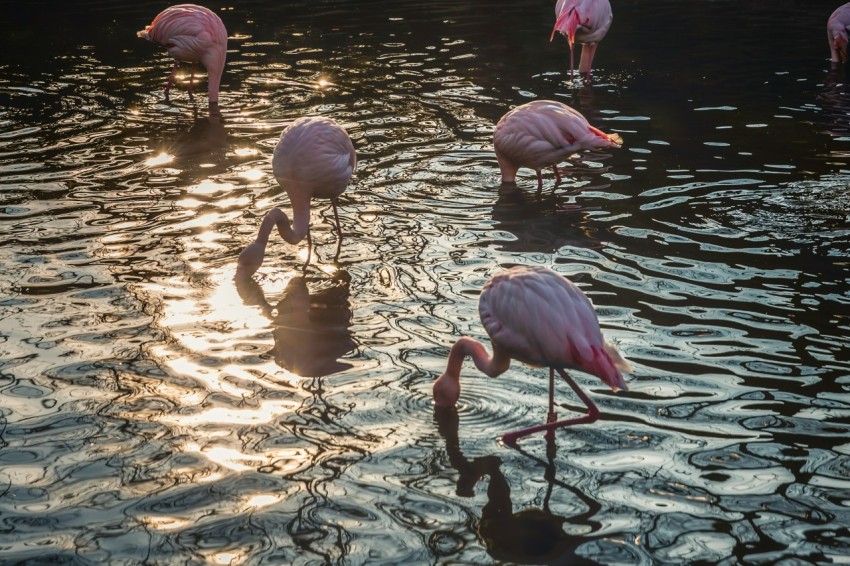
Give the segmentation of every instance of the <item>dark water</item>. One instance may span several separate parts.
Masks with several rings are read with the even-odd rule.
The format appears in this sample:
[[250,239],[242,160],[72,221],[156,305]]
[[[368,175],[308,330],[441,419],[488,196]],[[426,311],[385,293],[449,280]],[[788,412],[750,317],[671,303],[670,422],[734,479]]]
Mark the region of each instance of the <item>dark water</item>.
[[[614,25],[597,52],[594,83],[570,82],[566,41],[547,42],[555,14],[549,2],[215,2],[231,36],[219,117],[209,115],[204,97],[188,100],[185,77],[167,104],[160,91],[171,63],[164,52],[134,36],[166,4],[162,2],[6,2],[0,33],[0,554],[2,563],[419,564],[453,563],[790,564],[846,562],[850,553],[850,221],[850,95],[843,70],[830,73],[824,23],[838,2],[800,1],[616,0]],[[485,337],[477,315],[477,291],[491,274],[514,263],[547,265],[575,280],[594,301],[606,334],[635,365],[628,392],[612,393],[592,377],[576,375],[603,411],[602,421],[558,432],[554,450],[540,437],[526,438],[518,451],[499,444],[500,433],[543,420],[547,382],[541,370],[518,365],[494,381],[466,366],[458,413],[434,413],[429,390],[458,336]],[[313,211],[314,265],[300,277],[305,249],[273,240],[270,258],[252,282],[234,282],[235,261],[269,206],[289,204],[270,173],[270,155],[283,126],[300,115],[330,115],[349,129],[361,162],[339,208],[345,239],[337,262],[330,206],[320,202]],[[491,139],[494,123],[510,107],[539,97],[565,101],[626,141],[622,149],[589,155],[557,189],[549,176],[539,199],[533,172],[521,170],[521,195],[501,194]],[[571,395],[558,391],[563,414],[580,407]]]

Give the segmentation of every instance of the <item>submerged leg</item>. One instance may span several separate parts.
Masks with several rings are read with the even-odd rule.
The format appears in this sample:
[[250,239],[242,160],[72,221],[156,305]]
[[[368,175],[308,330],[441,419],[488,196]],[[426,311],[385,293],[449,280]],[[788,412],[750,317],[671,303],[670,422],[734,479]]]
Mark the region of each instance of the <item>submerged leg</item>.
[[534,426],[508,433],[502,436],[502,441],[507,444],[514,444],[518,439],[537,432],[553,430],[557,428],[573,425],[590,423],[596,421],[599,417],[599,411],[597,407],[593,402],[569,376],[569,375],[560,368],[557,370],[584,403],[588,410],[587,414],[581,417],[563,420]]

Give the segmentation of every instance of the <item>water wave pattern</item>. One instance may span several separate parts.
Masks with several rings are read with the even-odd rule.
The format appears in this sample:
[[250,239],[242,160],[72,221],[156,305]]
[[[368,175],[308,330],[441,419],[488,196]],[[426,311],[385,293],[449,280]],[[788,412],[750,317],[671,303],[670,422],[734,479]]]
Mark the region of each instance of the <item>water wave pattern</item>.
[[[16,2],[0,32],[0,47],[15,56],[0,67],[0,511],[2,562],[307,564],[588,562],[613,564],[830,562],[848,555],[850,329],[847,98],[843,75],[826,71],[821,15],[787,2],[771,9],[688,0],[693,27],[680,27],[682,2],[618,2],[613,30],[599,47],[593,84],[569,80],[566,42],[547,43],[552,7],[501,1],[486,10],[453,2],[241,2],[220,10],[231,35],[219,114],[207,109],[201,69],[196,100],[187,97],[188,68],[182,69],[169,102],[162,97],[169,56],[134,36],[162,6],[90,0],[81,11],[53,5],[56,18],[38,28],[36,5]],[[465,364],[457,413],[434,411],[430,391],[456,338],[469,335],[491,347],[477,315],[478,294],[492,273],[516,264],[549,266],[576,282],[594,302],[604,333],[635,366],[627,391],[614,393],[590,375],[573,376],[601,407],[599,422],[558,432],[554,450],[540,437],[528,437],[516,451],[499,443],[502,433],[545,420],[547,371],[518,364],[494,379]],[[347,127],[358,153],[358,168],[338,207],[344,237],[338,251],[330,203],[317,201],[312,212],[313,261],[302,274],[307,248],[272,238],[264,265],[250,282],[236,278],[236,259],[271,206],[290,207],[271,172],[270,157],[283,127],[302,115],[327,115]],[[623,135],[625,146],[561,165],[561,184],[546,170],[540,195],[533,170],[520,170],[517,191],[501,185],[491,139],[494,124],[507,109],[536,98],[560,99],[582,111],[595,126]],[[754,21],[787,39],[769,47],[758,30],[717,39],[717,30],[750,30]],[[559,383],[555,398],[560,415],[582,411],[581,402]]]

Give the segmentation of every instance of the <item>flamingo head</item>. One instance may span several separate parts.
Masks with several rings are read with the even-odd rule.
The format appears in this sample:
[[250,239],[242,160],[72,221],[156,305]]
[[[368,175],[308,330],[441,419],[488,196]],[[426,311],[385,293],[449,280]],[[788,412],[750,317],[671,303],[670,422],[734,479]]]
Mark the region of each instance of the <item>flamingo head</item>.
[[438,407],[454,407],[459,399],[460,391],[460,384],[459,375],[455,375],[451,372],[447,370],[435,381],[432,390],[435,405]]
[[618,148],[622,146],[623,142],[622,138],[619,134],[615,133],[608,134],[590,125],[588,128],[587,138],[584,143],[591,147],[598,148],[607,148],[609,147]]

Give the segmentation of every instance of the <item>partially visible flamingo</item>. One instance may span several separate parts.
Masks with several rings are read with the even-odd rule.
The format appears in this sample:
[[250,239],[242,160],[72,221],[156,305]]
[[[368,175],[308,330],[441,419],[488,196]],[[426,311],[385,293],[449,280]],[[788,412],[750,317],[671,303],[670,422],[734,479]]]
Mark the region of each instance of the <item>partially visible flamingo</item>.
[[612,23],[613,15],[609,0],[558,0],[555,8],[556,22],[549,40],[552,41],[556,32],[560,32],[567,37],[569,43],[571,56],[571,80],[574,72],[574,60],[573,51],[575,42],[582,44],[582,50],[579,69],[589,79],[591,74],[592,64],[598,44],[605,36]]
[[[227,31],[220,17],[206,7],[190,4],[182,4],[169,7],[158,14],[144,30],[137,32],[137,36],[162,45],[176,61],[168,78],[165,89],[165,96],[167,99],[180,62],[201,63],[208,72],[208,95],[210,103],[218,103],[220,83],[225,63],[227,47]],[[194,80],[194,66],[192,66],[189,89],[191,99]]]
[[850,26],[850,3],[846,3],[835,10],[828,19],[827,27],[828,39],[832,63],[846,63],[847,59],[848,29]]
[[263,219],[257,238],[242,251],[238,259],[238,273],[251,275],[262,265],[269,236],[275,225],[283,239],[290,244],[297,244],[306,237],[308,244],[308,265],[312,246],[309,228],[312,198],[326,198],[331,200],[340,245],[342,236],[337,207],[338,198],[345,190],[356,166],[356,153],[351,140],[345,129],[332,119],[321,117],[302,117],[291,123],[282,133],[273,155],[272,164],[273,172],[277,181],[287,193],[292,207],[293,220],[292,225],[284,212],[278,208],[273,208]]
[[617,134],[607,134],[590,125],[579,112],[561,102],[546,100],[537,100],[517,107],[506,113],[498,122],[494,132],[493,141],[503,183],[514,183],[519,167],[528,167],[537,171],[538,191],[542,189],[542,167],[552,166],[557,182],[562,179],[556,165],[578,151],[622,146],[622,138]]
[[[506,372],[513,358],[535,366],[549,366],[549,410],[547,423],[504,434],[501,439],[508,444],[514,444],[517,439],[543,430],[550,439],[555,428],[596,421],[599,415],[599,409],[563,369],[568,368],[578,369],[595,375],[614,390],[628,389],[620,371],[631,372],[631,367],[614,346],[604,340],[591,302],[579,288],[566,278],[548,268],[519,265],[494,275],[485,284],[479,299],[479,312],[482,323],[492,342],[493,356],[488,354],[483,344],[469,337],[462,337],[452,346],[446,369],[433,385],[433,398],[438,407],[454,407],[460,396],[460,373],[464,359],[469,355],[478,369],[492,378]],[[584,403],[589,412],[582,417],[557,421],[554,409],[554,371],[559,372]]]

